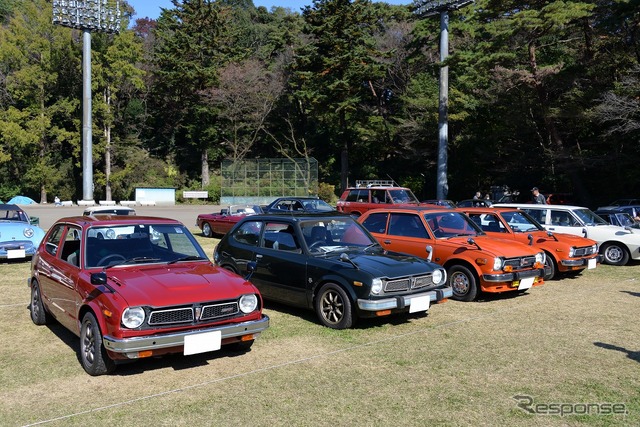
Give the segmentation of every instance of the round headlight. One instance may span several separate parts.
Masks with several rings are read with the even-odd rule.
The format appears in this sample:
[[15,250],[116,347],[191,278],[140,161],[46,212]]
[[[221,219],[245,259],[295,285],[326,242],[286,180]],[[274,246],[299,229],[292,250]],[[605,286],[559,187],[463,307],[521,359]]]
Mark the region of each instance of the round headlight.
[[495,257],[497,258],[494,258],[493,270],[502,270],[503,266],[503,258],[499,257]]
[[374,278],[372,282],[371,289],[371,293],[374,294],[379,294],[382,292],[383,284],[382,280],[379,278]]
[[575,252],[576,248],[575,247],[571,247],[569,250],[569,256],[570,258],[575,257]]
[[537,253],[535,257],[535,261],[538,263],[544,263],[545,261],[545,255],[542,251],[541,253]]
[[240,297],[239,303],[239,307],[242,312],[246,314],[250,313],[256,309],[258,305],[258,297],[254,294],[247,294]]
[[24,236],[28,238],[29,238],[33,237],[34,233],[34,232],[33,228],[28,227],[23,230],[23,232]]
[[446,272],[441,269],[437,269],[433,271],[432,276],[432,280],[434,284],[439,284],[443,283],[446,279]]
[[122,324],[126,327],[132,329],[136,328],[142,325],[145,319],[145,313],[143,307],[128,307],[123,311],[122,318]]
[[109,239],[115,239],[116,235],[114,230],[112,229],[108,229],[106,232],[106,238]]

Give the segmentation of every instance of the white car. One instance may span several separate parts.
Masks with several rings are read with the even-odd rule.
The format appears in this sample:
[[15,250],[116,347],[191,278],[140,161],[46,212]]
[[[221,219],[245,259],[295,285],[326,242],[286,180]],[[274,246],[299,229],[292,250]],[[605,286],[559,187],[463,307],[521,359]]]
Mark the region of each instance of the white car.
[[640,260],[640,234],[628,227],[615,226],[608,223],[587,208],[575,206],[563,205],[517,204],[495,204],[494,207],[516,207],[530,214],[548,230],[557,233],[564,233],[578,235],[598,241],[599,251],[603,258],[604,263],[614,265],[624,265],[628,263],[629,259]]
[[136,211],[132,208],[127,206],[95,206],[93,207],[88,207],[83,213],[84,216],[107,215],[136,215]]

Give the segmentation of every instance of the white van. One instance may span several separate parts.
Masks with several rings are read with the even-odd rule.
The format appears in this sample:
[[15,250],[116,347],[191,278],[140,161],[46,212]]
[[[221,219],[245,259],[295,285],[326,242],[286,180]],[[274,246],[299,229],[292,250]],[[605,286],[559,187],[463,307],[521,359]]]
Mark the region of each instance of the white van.
[[587,208],[574,206],[563,205],[517,204],[494,204],[494,207],[505,207],[518,208],[528,213],[548,230],[557,233],[564,233],[577,235],[590,238],[598,242],[600,252],[603,256],[604,263],[615,265],[624,265],[628,263],[629,259],[640,260],[640,231],[626,227],[615,226],[608,223]]

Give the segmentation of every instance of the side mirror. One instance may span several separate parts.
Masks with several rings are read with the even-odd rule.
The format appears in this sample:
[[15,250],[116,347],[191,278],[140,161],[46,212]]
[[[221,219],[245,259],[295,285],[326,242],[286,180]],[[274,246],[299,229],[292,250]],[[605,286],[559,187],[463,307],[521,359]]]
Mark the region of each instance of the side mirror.
[[90,280],[93,285],[105,285],[107,282],[107,276],[106,272],[102,271],[97,273],[92,273],[90,277]]
[[427,245],[426,248],[426,250],[428,253],[427,261],[431,262],[432,261],[433,251],[433,247],[431,245]]
[[[527,238],[528,236],[529,245],[532,246],[533,244],[534,239],[532,234],[528,234]],[[551,232],[546,233],[550,236],[551,234]]]
[[256,270],[257,266],[257,264],[255,261],[251,261],[247,263],[247,273],[245,276],[245,280],[249,280]]
[[583,237],[587,238],[588,235],[587,230],[588,229],[584,228],[582,230]]

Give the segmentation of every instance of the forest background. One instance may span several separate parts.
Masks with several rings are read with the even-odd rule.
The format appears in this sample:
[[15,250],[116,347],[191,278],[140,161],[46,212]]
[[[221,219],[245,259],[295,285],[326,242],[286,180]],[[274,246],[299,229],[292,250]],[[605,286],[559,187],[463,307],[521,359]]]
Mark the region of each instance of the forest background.
[[[596,206],[622,196],[640,196],[640,0],[557,1],[481,0],[449,14],[449,58],[443,65],[439,52],[440,18],[420,16],[411,5],[397,6],[365,0],[316,0],[300,12],[282,8],[256,8],[251,0],[172,0],[173,7],[163,10],[157,20],[139,19],[130,23],[134,10],[124,1],[120,34],[92,34],[93,160],[96,199],[131,200],[136,187],[166,187],[209,190],[214,202],[220,190],[220,166],[223,159],[316,158],[319,164],[320,195],[329,201],[357,179],[391,179],[412,189],[422,199],[435,197],[438,138],[438,98],[440,66],[449,65],[449,106],[448,199],[468,199],[478,190],[485,192],[493,185],[506,185],[527,195],[534,184],[544,192],[571,192],[579,204]],[[40,202],[82,198],[82,32],[52,24],[51,0],[0,0],[0,200],[22,193]]]

